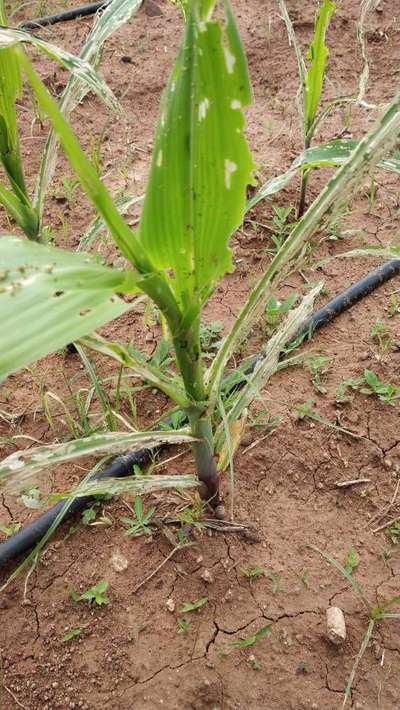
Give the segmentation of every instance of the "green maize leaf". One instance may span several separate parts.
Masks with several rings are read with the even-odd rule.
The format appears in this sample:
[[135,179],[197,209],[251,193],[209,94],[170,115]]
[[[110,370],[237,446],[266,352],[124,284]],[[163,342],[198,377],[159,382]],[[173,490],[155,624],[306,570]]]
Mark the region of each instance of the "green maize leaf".
[[[326,144],[307,149],[292,165],[302,168],[313,168],[327,166],[340,166],[346,161],[358,145],[359,141],[351,139],[335,139]],[[377,167],[393,172],[400,173],[400,152],[396,152],[391,158],[386,158],[382,159],[377,163]]]
[[[24,178],[20,149],[15,103],[22,92],[22,84],[16,49],[12,47],[0,49],[0,158],[15,193],[19,200],[27,206],[30,205]],[[4,3],[0,2],[0,25],[6,25],[7,21],[4,10]]]
[[307,56],[311,63],[306,76],[305,99],[305,135],[307,136],[312,129],[317,113],[321,95],[325,73],[325,69],[328,56],[328,49],[325,44],[325,36],[329,21],[334,12],[336,7],[335,3],[330,0],[324,0],[315,24],[314,37]]
[[56,103],[47,90],[25,55],[20,53],[20,62],[35,92],[39,105],[48,115],[70,162],[80,181],[83,188],[104,220],[111,234],[121,251],[129,260],[143,271],[151,271],[152,269],[134,233],[125,222],[119,212],[107,189],[100,179],[94,167],[83,151],[73,130],[58,108]]
[[[351,139],[336,139],[325,144],[307,149],[295,160],[286,172],[265,182],[257,192],[248,202],[246,206],[247,212],[259,202],[275,194],[285,187],[295,176],[299,170],[324,167],[338,167],[344,163],[350,156],[352,152],[358,145],[358,141]],[[387,170],[393,172],[400,173],[400,152],[396,152],[392,158],[383,158],[377,164],[378,168]]]
[[38,231],[39,224],[38,217],[35,210],[17,197],[14,193],[8,190],[0,183],[0,203],[4,206],[8,213],[22,229],[29,238],[34,239],[36,238]]
[[19,485],[29,477],[47,468],[69,461],[88,456],[95,456],[106,453],[108,454],[123,453],[131,449],[142,448],[152,449],[163,444],[172,444],[189,443],[194,440],[186,428],[178,431],[144,432],[110,432],[100,433],[84,438],[60,444],[47,445],[14,452],[0,463],[0,481],[6,482],[11,477],[10,486]]
[[208,297],[223,274],[232,269],[231,254],[228,245],[229,236],[242,220],[245,201],[245,190],[251,179],[253,163],[243,132],[244,124],[242,108],[250,103],[251,93],[243,51],[228,3],[225,3],[228,24],[223,29],[218,21],[210,19],[216,1],[191,0],[185,35],[161,105],[161,110],[149,180],[140,224],[139,237],[144,249],[156,267],[163,270],[171,269],[176,298],[184,310],[195,303],[201,304]]
[[[95,68],[99,65],[102,47],[105,41],[120,27],[136,14],[142,4],[142,0],[113,0],[103,13],[97,15],[93,28],[80,52],[80,58]],[[35,192],[34,202],[41,216],[46,192],[55,170],[57,159],[58,138],[55,130],[51,129],[45,145]],[[74,73],[70,77],[60,100],[60,109],[63,115],[67,118],[89,90],[87,83]]]
[[0,379],[22,367],[82,336],[89,334],[96,328],[128,310],[131,306],[117,297],[116,293],[136,290],[133,273],[111,270],[102,266],[86,255],[72,254],[56,248],[42,245],[12,237],[5,236],[0,238],[0,307],[2,327],[0,337]]
[[32,44],[53,59],[57,60],[61,65],[78,78],[86,83],[89,89],[98,95],[115,110],[119,110],[119,104],[113,93],[93,68],[90,63],[76,56],[61,48],[55,46],[27,32],[16,29],[0,27],[0,49],[12,47],[20,43]]

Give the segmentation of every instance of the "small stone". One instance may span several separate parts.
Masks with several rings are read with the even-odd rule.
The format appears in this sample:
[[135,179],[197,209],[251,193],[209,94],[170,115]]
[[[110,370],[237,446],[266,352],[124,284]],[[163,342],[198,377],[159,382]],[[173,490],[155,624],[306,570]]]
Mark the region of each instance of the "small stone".
[[205,568],[201,573],[201,577],[207,584],[211,584],[214,580],[213,576],[209,570]]
[[241,446],[246,447],[251,445],[253,440],[251,434],[249,433],[244,433],[241,439]]
[[326,612],[327,628],[327,634],[328,638],[333,644],[338,646],[343,644],[346,639],[346,631],[345,620],[343,612],[339,607],[333,606],[328,608]]
[[384,467],[388,470],[390,470],[393,466],[393,461],[389,457],[385,457],[383,461]]
[[111,559],[111,563],[114,568],[117,572],[121,572],[127,569],[128,565],[128,561],[126,557],[125,557],[117,550],[112,554]]
[[175,610],[175,603],[173,599],[172,598],[168,598],[166,602],[166,607],[169,612],[173,613]]
[[153,342],[153,334],[149,332],[145,334],[145,341],[148,342]]

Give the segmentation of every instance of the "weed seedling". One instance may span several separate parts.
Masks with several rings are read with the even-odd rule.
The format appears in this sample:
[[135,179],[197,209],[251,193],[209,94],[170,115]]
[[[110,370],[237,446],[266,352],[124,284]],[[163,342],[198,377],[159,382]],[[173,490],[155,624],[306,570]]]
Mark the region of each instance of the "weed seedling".
[[140,496],[136,496],[134,504],[136,519],[134,519],[127,517],[122,517],[121,521],[130,527],[125,531],[125,535],[140,536],[144,534],[147,535],[151,535],[154,529],[148,524],[153,517],[155,512],[155,507],[150,508],[147,512],[144,513],[142,500]]
[[201,597],[192,602],[185,602],[180,609],[180,614],[183,614],[191,612],[199,609],[203,607],[208,601],[208,597]]
[[298,294],[294,293],[282,302],[278,301],[274,296],[270,297],[266,305],[265,316],[269,332],[272,332],[294,305],[298,298]]
[[293,224],[288,221],[293,211],[293,206],[283,207],[276,205],[272,205],[274,215],[270,224],[270,227],[274,230],[271,239],[273,243],[273,247],[266,248],[266,252],[274,254],[282,247],[288,235],[293,227]]
[[394,343],[394,338],[390,328],[380,320],[377,320],[372,329],[370,334],[372,338],[378,342],[378,351],[377,358],[379,362],[383,361],[385,356],[391,347]]
[[272,593],[275,594],[281,592],[286,592],[286,589],[282,583],[282,577],[274,574],[271,570],[267,570],[266,574],[272,585]]
[[326,394],[327,391],[325,387],[322,386],[321,380],[321,376],[327,372],[332,361],[332,359],[326,356],[322,355],[309,358],[306,364],[310,371],[312,383],[316,391],[320,394]]
[[87,601],[90,605],[95,604],[99,606],[106,605],[110,602],[109,601],[106,592],[109,586],[109,584],[106,580],[102,580],[95,585],[90,588],[82,594],[79,595],[75,590],[71,589],[70,592],[71,599],[76,603],[83,601]]
[[178,629],[178,634],[188,633],[187,632],[189,628],[190,624],[188,621],[181,617],[176,618],[176,622]]
[[261,567],[253,567],[255,568],[248,567],[244,567],[240,569],[241,574],[246,577],[252,579],[262,576],[265,576],[267,573],[265,569]]
[[258,641],[267,635],[272,627],[272,623],[267,625],[262,627],[253,635],[248,637],[238,639],[234,641],[230,644],[232,648],[246,648],[253,645]]
[[393,545],[398,544],[400,540],[400,520],[398,520],[389,525],[386,529],[386,533],[390,540]]
[[390,302],[388,312],[387,314],[388,318],[392,318],[396,315],[400,314],[400,305],[398,297],[396,293],[392,293],[390,298]]
[[7,525],[0,523],[0,532],[2,532],[7,538],[15,534],[22,527],[22,523],[15,521],[13,521]]
[[350,545],[347,555],[346,564],[345,563],[345,568],[349,575],[351,575],[357,568],[359,564],[359,560],[357,554],[353,545]]
[[63,642],[67,642],[81,635],[81,628],[77,627],[74,628],[72,628],[62,637],[61,641]]

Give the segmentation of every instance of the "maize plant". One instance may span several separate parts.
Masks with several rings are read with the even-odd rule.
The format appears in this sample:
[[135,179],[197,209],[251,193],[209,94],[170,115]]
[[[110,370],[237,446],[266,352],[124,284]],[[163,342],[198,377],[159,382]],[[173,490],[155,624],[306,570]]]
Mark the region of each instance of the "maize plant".
[[[1,287],[0,306],[3,317],[0,354],[0,374],[1,378],[78,338],[82,346],[109,356],[167,394],[186,415],[190,428],[176,431],[176,437],[191,441],[201,495],[216,509],[220,504],[219,481],[221,460],[231,459],[236,442],[231,434],[238,422],[243,422],[245,411],[277,368],[279,353],[293,338],[310,311],[319,288],[312,290],[290,313],[265,345],[263,356],[227,408],[222,400],[222,378],[227,365],[285,275],[294,267],[325,214],[356,187],[362,175],[373,167],[391,149],[399,134],[400,96],[396,98],[371,131],[357,145],[295,227],[249,295],[210,366],[206,367],[200,343],[201,312],[225,274],[233,270],[229,238],[242,220],[246,207],[246,187],[252,180],[254,165],[244,132],[244,108],[250,104],[252,97],[245,56],[229,0],[222,0],[223,17],[216,11],[217,0],[192,0],[187,3],[184,34],[169,81],[162,98],[151,166],[139,227],[135,232],[128,226],[79,143],[69,123],[41,81],[22,49],[16,45],[19,66],[31,84],[41,110],[47,115],[75,173],[126,260],[125,270],[108,269],[86,254],[77,254],[7,236],[0,238]],[[110,342],[92,333],[98,327],[133,307],[122,299],[123,294],[144,294],[157,306],[174,349],[176,370],[166,372],[138,357],[120,343]],[[29,451],[28,457],[18,452],[2,462],[0,474],[4,479],[25,467],[41,468],[96,450],[96,442],[90,437],[75,444]],[[110,450],[127,443],[127,433],[113,432]],[[154,439],[166,438],[165,432],[152,432]],[[103,437],[102,452],[108,447]]]

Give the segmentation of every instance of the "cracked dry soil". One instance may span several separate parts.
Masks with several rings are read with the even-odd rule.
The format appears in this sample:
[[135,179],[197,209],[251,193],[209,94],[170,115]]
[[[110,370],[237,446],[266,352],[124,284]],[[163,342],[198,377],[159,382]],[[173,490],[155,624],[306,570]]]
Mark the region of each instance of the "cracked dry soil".
[[[119,519],[128,512],[121,499],[103,506],[114,525],[86,527],[77,519],[62,526],[26,583],[23,575],[0,595],[2,680],[1,707],[5,710],[50,710],[74,708],[116,710],[267,710],[335,710],[341,707],[343,690],[369,619],[344,580],[307,546],[316,544],[343,562],[352,543],[360,560],[356,575],[374,604],[400,592],[399,546],[391,545],[384,531],[372,533],[396,489],[400,460],[399,410],[359,393],[347,404],[337,405],[335,394],[340,381],[360,375],[366,367],[374,369],[382,380],[400,384],[398,339],[400,315],[387,319],[390,294],[400,289],[398,277],[319,333],[305,349],[326,352],[332,363],[323,378],[324,395],[314,391],[307,368],[293,368],[276,374],[253,409],[282,417],[276,432],[264,439],[265,431],[250,427],[235,458],[235,520],[253,524],[256,534],[250,537],[196,530],[196,546],[180,551],[136,594],[133,589],[171,552],[170,544],[160,531],[150,538],[127,538]],[[123,120],[112,119],[94,97],[88,95],[74,115],[74,126],[87,148],[102,134],[102,172],[110,188],[141,194],[145,183],[159,98],[179,38],[180,16],[167,0],[147,1],[137,17],[111,39],[104,50],[102,72],[126,109]],[[248,57],[256,101],[248,113],[248,135],[263,179],[282,171],[302,149],[295,103],[297,84],[295,60],[273,0],[234,1]],[[50,391],[69,402],[67,382],[75,390],[89,386],[76,355],[56,354],[41,361],[34,373],[26,371],[10,377],[0,391],[0,409],[14,414],[12,421],[0,420],[0,437],[25,434],[50,443],[68,435],[64,412],[52,401],[53,425],[45,418],[38,394],[38,377]],[[349,705],[358,710],[396,710],[400,707],[399,620],[379,624],[358,671]],[[360,233],[371,245],[391,243],[399,229],[399,182],[394,175],[377,173],[375,201],[368,203],[366,181],[341,224],[344,240],[325,240],[317,251],[318,258],[358,245]],[[260,225],[255,229],[246,223],[232,241],[237,270],[226,278],[207,308],[205,317],[229,327],[250,285],[268,262],[270,206],[261,204],[253,215]],[[366,99],[370,105],[383,106],[398,90],[400,59],[400,15],[397,0],[383,0],[369,16],[366,39],[371,72]],[[359,1],[342,0],[329,30],[330,54],[326,98],[355,94],[362,64],[356,41]],[[78,188],[70,200],[63,198],[61,176],[72,176],[62,155],[45,217],[55,228],[58,243],[76,246],[93,213]],[[322,276],[331,295],[339,292],[373,267],[371,260],[331,261],[318,275],[306,269],[303,275],[313,283]],[[159,333],[157,324],[131,312],[103,330],[110,338],[133,338],[136,345],[151,353]],[[23,94],[21,122],[29,182],[32,186],[47,131],[35,122],[28,94]],[[346,117],[337,111],[322,126],[317,139],[320,143],[340,134],[345,121],[355,139],[369,128],[378,110],[355,105]],[[91,24],[90,18],[42,31],[42,35],[77,52]],[[315,2],[286,0],[304,52],[311,38]],[[347,641],[340,650],[326,642],[325,609],[332,602],[344,610],[347,623]],[[69,588],[82,591],[102,579],[109,581],[109,605],[96,609],[70,601]],[[137,394],[138,424],[147,424],[169,407],[164,397],[148,390]],[[312,397],[321,416],[360,435],[357,439],[295,416],[295,406]],[[77,464],[40,478],[43,493],[74,485],[88,468]],[[14,496],[1,496],[0,522],[27,522],[39,513],[25,509]],[[370,331],[377,318],[391,326],[395,341],[381,363]],[[51,90],[59,94],[65,83],[65,73],[42,59],[38,65]],[[179,634],[176,620],[183,603],[205,595],[209,602],[187,616],[188,632]],[[173,514],[179,499],[172,493],[145,500],[160,513]],[[272,623],[269,633],[249,648],[234,648],[232,641],[250,636]],[[305,280],[291,273],[281,291],[282,297],[301,290]],[[192,471],[189,453],[165,466],[170,473]],[[246,345],[244,355],[258,350],[264,336],[260,325]],[[294,204],[298,191],[293,183],[277,199],[278,205]],[[250,580],[241,574],[242,567],[264,567],[270,574]],[[310,198],[317,194],[328,174],[320,172],[310,179]],[[111,559],[116,550],[129,562],[126,570],[117,573]],[[367,478],[367,484],[338,490],[336,481]],[[106,240],[97,247],[110,262],[115,257],[112,245]],[[81,628],[80,636],[66,643],[61,640],[70,628]],[[99,374],[111,375],[110,364],[98,359]],[[15,450],[10,443],[2,444],[2,456]],[[123,397],[122,414],[129,415],[128,401]],[[30,446],[29,439],[17,439],[17,446]],[[172,598],[175,610],[168,611],[167,600]]]

